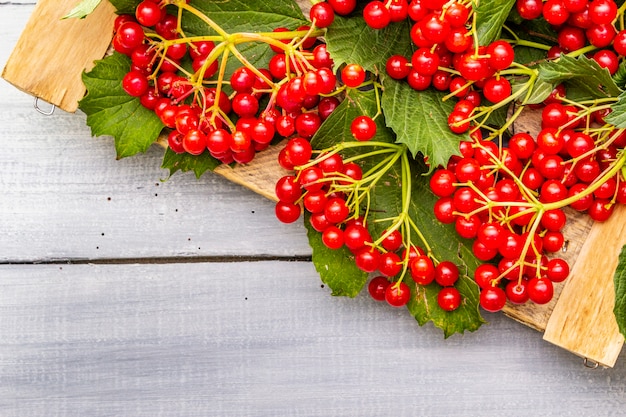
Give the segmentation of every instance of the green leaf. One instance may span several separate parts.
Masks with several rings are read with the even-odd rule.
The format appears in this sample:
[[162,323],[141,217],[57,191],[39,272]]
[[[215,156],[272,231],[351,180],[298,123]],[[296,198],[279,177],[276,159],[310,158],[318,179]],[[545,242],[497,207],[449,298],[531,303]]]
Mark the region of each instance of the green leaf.
[[320,233],[313,229],[309,221],[310,215],[305,216],[305,222],[309,243],[312,249],[313,258],[312,256],[313,263],[323,283],[329,286],[332,295],[354,297],[358,295],[367,281],[368,274],[360,270],[355,264],[354,257],[348,249],[344,247],[338,250],[331,250],[324,245]]
[[[412,283],[410,285],[412,292],[415,287],[415,298],[410,301],[408,308],[411,313],[415,318],[420,326],[427,324],[431,320],[436,327],[443,329],[444,337],[447,338],[456,333],[463,333],[465,330],[470,331],[476,331],[486,321],[480,316],[479,309],[479,296],[475,281],[466,275],[461,275],[455,286],[464,295],[463,302],[463,306],[451,312],[447,312],[437,307],[437,298],[440,288],[433,284],[426,287],[422,287]],[[467,294],[472,294],[468,298]]]
[[[272,32],[275,28],[283,27],[293,30],[301,26],[311,24],[304,17],[300,8],[293,0],[265,0],[261,2],[253,2],[240,0],[217,1],[213,0],[195,0],[192,5],[215,22],[228,34],[256,32]],[[241,54],[252,64],[258,68],[267,67],[270,60],[275,54],[268,45],[262,42],[246,42],[235,46]],[[215,35],[216,33],[207,23],[191,13],[185,12],[182,19],[183,30],[187,36],[196,36]],[[231,55],[228,61],[226,72],[227,77],[237,68],[242,65],[239,60]]]
[[62,19],[74,18],[83,19],[94,11],[96,7],[100,4],[101,0],[83,0],[74,7],[74,8],[70,10],[67,15],[63,16]]
[[578,90],[590,99],[597,98],[616,97],[620,95],[621,91],[614,81],[607,69],[600,67],[598,63],[594,60],[581,55],[577,58],[562,55],[559,59],[542,62],[537,67],[538,73],[538,81],[552,85],[553,88],[561,82]]
[[549,82],[539,79],[537,79],[534,84],[531,94],[525,102],[525,104],[538,104],[543,102],[549,96],[556,86]]
[[447,119],[454,106],[454,100],[443,101],[444,93],[432,90],[418,91],[413,90],[406,82],[398,81],[387,77],[384,81],[384,90],[381,101],[388,127],[392,128],[397,135],[397,143],[405,143],[414,157],[419,153],[427,156],[430,163],[433,168],[439,165],[445,166],[450,156],[459,154],[459,141],[470,139],[468,134],[459,135],[452,132],[447,125]]
[[206,0],[194,0],[192,4],[196,8],[204,13],[212,19],[217,22],[228,32],[249,32],[252,28],[256,33],[265,30],[264,27],[269,27],[272,22],[277,22],[281,25],[293,30],[304,21],[306,20],[300,7],[293,0],[267,0],[260,2],[251,2],[247,0],[228,0],[224,1]]
[[142,0],[107,0],[112,4],[116,10],[118,14],[134,14],[137,6]]
[[618,101],[611,106],[611,111],[604,119],[606,122],[611,124],[618,128],[622,128],[626,127],[626,92],[618,96]]
[[90,72],[84,73],[82,78],[88,93],[79,103],[79,107],[87,116],[87,125],[91,127],[92,135],[97,136],[109,135],[115,137],[115,145],[118,159],[146,151],[157,139],[164,126],[155,113],[142,106],[139,99],[129,96],[122,88],[121,81],[130,66],[129,57],[116,53],[110,56],[97,62],[95,66]]
[[[463,306],[453,312],[445,312],[437,306],[437,295],[441,287],[435,283],[425,287],[417,287],[407,275],[404,280],[413,288],[414,297],[407,308],[421,326],[430,321],[443,330],[446,337],[452,334],[475,330],[484,322],[478,308],[478,287],[469,276],[479,264],[471,252],[471,243],[460,240],[452,225],[444,225],[435,218],[433,208],[437,198],[429,190],[429,177],[423,175],[427,169],[425,165],[408,157],[410,172],[407,182],[403,185],[402,162],[398,160],[386,170],[376,184],[369,189],[370,211],[367,219],[369,231],[376,240],[390,225],[390,219],[398,216],[403,211],[403,197],[410,195],[408,214],[431,246],[434,256],[441,260],[448,259],[459,265],[463,276],[458,287],[464,298]],[[351,138],[350,123],[359,114],[374,115],[377,110],[375,91],[363,91],[351,90],[348,96],[324,123],[312,140],[314,149],[326,149],[340,142],[349,141],[354,144]],[[313,250],[313,259],[323,280],[338,294],[352,294],[366,283],[362,272],[354,267],[354,260],[349,251],[335,252],[323,248],[318,233],[309,229],[309,237]],[[395,133],[386,126],[383,116],[376,118],[377,132],[372,141],[394,144]],[[382,162],[384,156],[378,155],[359,160],[365,173]],[[346,157],[352,157],[381,148],[370,146],[366,148],[346,149],[342,154]],[[413,244],[423,246],[414,232],[412,236]],[[399,152],[407,152],[401,144]]]
[[391,24],[381,30],[375,30],[366,25],[362,16],[352,16],[348,18],[336,16],[325,37],[328,51],[332,57],[337,68],[346,63],[359,63],[364,69],[383,76],[385,62],[391,55],[398,54],[410,57],[412,52],[412,45],[410,35],[410,27],[407,21]]
[[626,338],[626,246],[624,246],[619,256],[618,265],[614,275],[615,301],[614,314],[621,334]]
[[207,152],[202,153],[201,155],[195,156],[187,153],[177,154],[168,148],[165,153],[161,167],[170,171],[170,176],[179,171],[185,172],[192,171],[196,176],[198,178],[207,171],[211,170],[211,171],[221,164],[219,161],[214,158]]
[[613,76],[614,81],[618,87],[622,89],[626,88],[626,61],[621,61],[618,67],[617,71]]
[[515,46],[514,50],[515,54],[515,58],[514,61],[520,64],[525,65],[530,65],[535,64],[540,61],[545,60],[546,51],[541,49],[523,46]]
[[515,0],[482,0],[475,3],[473,3],[477,21],[476,24],[476,32],[479,45],[487,45],[500,37],[502,27],[515,3]]
[[134,14],[137,6],[142,0],[108,0],[115,8],[118,14]]

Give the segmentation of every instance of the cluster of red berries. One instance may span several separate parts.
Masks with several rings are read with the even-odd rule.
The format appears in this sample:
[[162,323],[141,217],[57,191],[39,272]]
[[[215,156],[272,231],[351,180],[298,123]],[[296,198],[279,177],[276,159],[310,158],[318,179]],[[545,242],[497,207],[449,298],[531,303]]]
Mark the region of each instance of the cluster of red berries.
[[559,130],[547,123],[534,139],[529,133],[518,133],[512,136],[507,146],[498,147],[494,142],[481,140],[476,134],[474,141],[460,142],[460,156],[451,157],[446,168],[437,168],[430,180],[431,191],[440,198],[433,209],[438,221],[454,225],[459,236],[473,240],[472,249],[475,256],[484,263],[475,272],[475,280],[481,288],[480,304],[487,311],[497,311],[503,308],[507,299],[517,305],[530,300],[538,304],[549,303],[553,294],[553,283],[565,280],[569,273],[569,266],[563,259],[553,256],[565,245],[562,230],[566,223],[565,206],[587,212],[595,221],[604,221],[610,216],[616,203],[626,203],[626,183],[619,169],[618,157],[623,159],[619,150],[626,144],[626,136],[618,131],[605,146],[597,147],[592,137],[588,134],[570,129]]
[[[116,19],[113,43],[115,50],[130,57],[131,63],[129,71],[122,81],[123,88],[131,96],[138,97],[142,105],[155,113],[169,130],[168,145],[173,152],[197,155],[207,152],[222,163],[249,163],[257,152],[267,148],[274,138],[288,137],[294,134],[307,138],[312,137],[322,122],[338,106],[339,100],[332,95],[336,88],[336,77],[332,69],[333,63],[324,44],[317,41],[310,26],[301,26],[294,30],[282,27],[274,29],[274,34],[284,34],[284,37],[251,37],[248,42],[264,42],[275,52],[267,68],[257,68],[245,62],[225,78],[220,70],[224,63],[223,53],[213,41],[196,38],[183,38],[178,31],[178,16],[166,13],[160,1],[144,0],[137,6],[135,15],[121,15]],[[191,60],[192,72],[185,69],[183,63],[186,58]]]
[[[414,89],[419,91],[431,88],[469,102],[472,106],[465,106],[466,112],[454,111],[450,114],[448,124],[453,132],[462,133],[471,128],[472,111],[485,99],[492,105],[511,102],[512,87],[508,78],[499,73],[510,68],[514,60],[514,47],[506,40],[497,40],[487,45],[475,45],[471,23],[467,20],[473,18],[470,3],[462,2],[413,0],[408,4],[407,14],[412,23],[410,37],[417,50],[409,57],[395,55],[389,58],[386,64],[386,71],[393,79],[404,80]],[[598,49],[590,55],[599,65],[613,74],[617,71],[620,57],[626,53],[626,30],[617,31],[613,23],[617,17],[618,9],[614,0],[551,0],[544,2],[537,0],[518,0],[515,6],[523,19],[543,19],[555,29],[556,44],[547,51],[546,59],[558,58],[561,54],[579,51],[589,45]],[[367,15],[365,11],[365,22],[374,28],[385,27],[373,18],[386,13]],[[367,9],[371,5],[378,10],[382,7],[375,1],[369,3]],[[391,21],[387,16],[384,20],[387,24]]]
[[[386,69],[389,76],[398,80],[405,80],[414,89],[419,91],[431,88],[449,93],[470,102],[476,107],[480,104],[483,96],[492,103],[499,103],[511,95],[511,85],[507,78],[499,76],[499,71],[506,69],[515,61],[513,47],[505,40],[497,40],[488,45],[476,47],[472,33],[472,26],[467,24],[471,15],[471,4],[463,2],[413,0],[408,6],[407,15],[412,23],[410,37],[416,49],[410,57],[399,55],[392,56],[387,60]],[[468,129],[470,123],[466,123],[460,128],[455,126],[454,130],[459,133]],[[451,118],[456,121],[456,117]]]
[[[565,103],[565,86],[559,85],[542,105],[542,129],[535,138],[525,132],[514,135],[506,147],[481,139],[476,111],[485,99],[488,106],[506,105],[514,100],[511,82],[501,72],[511,73],[515,56],[513,46],[505,40],[496,40],[487,45],[476,45],[471,20],[475,18],[471,2],[439,0],[435,1],[411,0],[394,9],[389,6],[397,2],[370,1],[364,9],[363,19],[373,29],[382,29],[403,14],[411,23],[410,37],[416,49],[410,57],[395,54],[386,61],[386,72],[393,79],[404,80],[417,91],[433,88],[458,99],[448,118],[448,126],[455,133],[471,132],[473,142],[461,142],[460,157],[453,156],[446,167],[436,171],[431,180],[432,191],[441,198],[435,206],[435,216],[444,223],[454,223],[459,236],[473,240],[472,249],[477,258],[486,262],[474,273],[481,290],[481,304],[487,311],[499,311],[509,299],[513,303],[524,303],[528,300],[541,304],[548,302],[554,293],[552,283],[564,280],[570,272],[566,262],[558,258],[549,259],[546,255],[560,250],[564,241],[561,231],[567,220],[562,208],[568,206],[588,213],[593,220],[604,221],[609,217],[616,203],[626,202],[626,184],[618,169],[623,163],[620,150],[626,145],[626,138],[622,132],[609,126],[601,133],[589,134],[587,128],[592,122],[606,127],[603,118],[609,111],[607,105],[598,111]],[[614,25],[619,9],[613,0],[517,0],[516,9],[523,19],[542,19],[555,30],[556,44],[547,51],[546,59],[558,58],[561,54],[596,49],[588,56],[612,74],[617,71],[620,58],[626,51],[626,30],[617,31]]]
[[519,14],[523,19],[530,20],[542,18],[555,29],[558,44],[552,47],[547,54],[548,59],[557,57],[562,53],[567,53],[579,50],[590,44],[599,50],[593,53],[593,58],[603,67],[607,68],[611,74],[615,73],[618,63],[618,55],[626,55],[626,30],[617,31],[614,24],[618,14],[618,7],[614,0],[549,0],[545,2],[538,0],[517,0],[516,7]]
[[[275,190],[278,201],[276,205],[276,216],[283,222],[293,222],[299,218],[303,207],[309,214],[309,221],[312,228],[320,233],[322,243],[331,250],[346,248],[352,253],[356,266],[364,272],[380,274],[370,281],[368,288],[370,295],[378,301],[386,300],[390,305],[397,307],[404,306],[410,301],[411,289],[402,279],[406,270],[417,285],[425,286],[435,282],[441,286],[438,299],[439,306],[447,311],[455,310],[462,302],[461,294],[454,286],[459,277],[458,267],[450,261],[435,262],[423,248],[413,244],[407,246],[398,227],[386,230],[379,236],[373,236],[364,218],[356,213],[355,206],[359,204],[355,196],[358,182],[364,180],[361,165],[352,161],[345,161],[339,153],[327,152],[310,161],[312,150],[309,142],[302,138],[297,137],[289,140],[280,159],[300,167],[294,173],[284,176],[277,182]],[[397,146],[399,152],[405,151],[401,146]]]

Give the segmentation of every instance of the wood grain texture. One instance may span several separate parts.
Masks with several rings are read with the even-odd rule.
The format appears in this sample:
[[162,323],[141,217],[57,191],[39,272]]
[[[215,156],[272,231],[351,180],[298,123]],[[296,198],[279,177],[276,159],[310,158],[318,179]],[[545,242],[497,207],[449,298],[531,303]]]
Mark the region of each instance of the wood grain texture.
[[2,287],[0,294],[0,415],[6,417],[91,416],[277,416],[467,416],[619,416],[626,405],[626,361],[611,370],[588,370],[568,352],[542,341],[539,334],[499,315],[489,316],[491,324],[474,333],[443,339],[440,332],[431,325],[420,328],[404,311],[391,308],[363,296],[352,299],[330,297],[310,263],[258,262],[149,265],[1,265]]
[[64,110],[72,112],[77,109],[79,100],[84,96],[85,88],[81,78],[83,71],[93,68],[94,61],[103,57],[110,44],[115,16],[114,8],[108,1],[104,1],[85,19],[62,19],[76,3],[58,0],[39,1],[2,72],[2,77],[18,88]]
[[619,205],[610,219],[603,223],[594,224],[573,268],[558,303],[549,319],[543,339],[605,366],[614,366],[624,343],[624,338],[620,333],[613,312],[615,301],[615,292],[613,282],[613,271],[617,268],[619,254],[626,241],[626,207]]
[[[190,173],[178,173],[167,180],[167,172],[159,168],[163,150],[156,147],[143,154],[117,162],[112,140],[91,138],[83,116],[58,112],[48,117],[39,114],[32,108],[32,100],[5,83],[0,86],[0,94],[8,101],[0,101],[0,132],[4,145],[0,160],[4,172],[0,176],[0,187],[3,196],[0,200],[0,262],[50,261],[69,258],[86,260],[159,257],[254,256],[310,256],[311,252],[302,223],[283,225],[275,218],[274,204],[217,175],[209,173],[198,180]],[[245,225],[245,239],[238,231]]]
[[[163,150],[156,146],[145,154],[116,161],[112,138],[92,138],[83,113],[73,114],[58,110],[51,116],[43,116],[33,109],[33,98],[0,79],[0,138],[3,144],[0,160],[2,171],[0,175],[0,262],[47,262],[57,260],[93,260],[145,258],[266,256],[271,257],[305,257],[311,254],[302,223],[283,225],[275,217],[273,203],[217,175],[208,173],[198,180],[190,173],[178,173],[168,179],[166,171],[160,168]],[[20,31],[33,9],[32,5],[0,7],[0,66],[5,62],[19,37]],[[244,240],[236,230],[246,230]]]

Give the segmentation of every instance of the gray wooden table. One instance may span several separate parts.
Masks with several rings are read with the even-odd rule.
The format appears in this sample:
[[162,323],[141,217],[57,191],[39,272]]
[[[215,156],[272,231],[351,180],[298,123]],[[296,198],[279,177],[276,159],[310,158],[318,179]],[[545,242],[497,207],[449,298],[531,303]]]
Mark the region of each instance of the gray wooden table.
[[[85,416],[403,416],[602,416],[626,414],[626,358],[623,354],[614,369],[586,369],[581,359],[543,341],[540,334],[499,314],[486,316],[490,323],[477,332],[445,339],[430,325],[420,328],[404,311],[394,310],[362,296],[352,299],[332,298],[307,258],[311,256],[302,225],[280,225],[274,217],[272,203],[211,173],[198,180],[191,174],[178,174],[164,182],[167,173],[159,168],[162,151],[156,148],[138,157],[116,161],[111,139],[91,137],[83,115],[57,111],[50,117],[35,112],[32,98],[0,80],[0,417]],[[0,2],[0,68],[5,63],[32,10],[33,2]]]

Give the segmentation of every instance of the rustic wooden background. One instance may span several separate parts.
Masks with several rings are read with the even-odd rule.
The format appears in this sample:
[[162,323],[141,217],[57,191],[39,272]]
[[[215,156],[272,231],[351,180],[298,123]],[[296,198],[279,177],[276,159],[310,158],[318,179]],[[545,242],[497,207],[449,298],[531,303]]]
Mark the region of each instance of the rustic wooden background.
[[[0,417],[83,416],[414,416],[500,416],[504,415],[587,416],[623,415],[626,404],[626,358],[623,352],[614,369],[586,369],[580,358],[543,341],[539,333],[499,314],[486,315],[490,323],[474,333],[444,339],[431,325],[420,328],[404,311],[392,309],[362,296],[352,299],[332,298],[308,260],[310,253],[302,225],[280,225],[274,218],[273,203],[212,173],[198,180],[190,174],[178,174],[168,180],[159,166],[162,150],[156,148],[143,155],[116,162],[111,139],[91,137],[83,115],[60,112],[44,117],[33,109],[33,99],[0,79],[0,391]],[[0,1],[0,68],[4,65],[33,8],[34,1]]]

